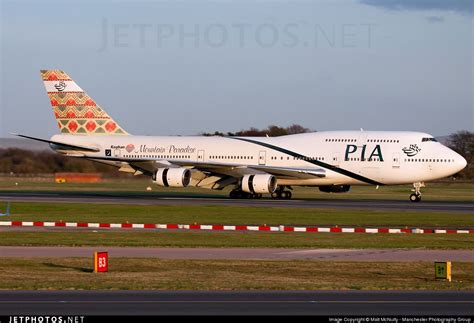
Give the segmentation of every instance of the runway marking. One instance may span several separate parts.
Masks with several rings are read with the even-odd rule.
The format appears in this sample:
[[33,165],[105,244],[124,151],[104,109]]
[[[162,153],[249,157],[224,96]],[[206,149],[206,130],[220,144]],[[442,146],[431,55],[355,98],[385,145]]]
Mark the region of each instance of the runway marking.
[[115,204],[138,205],[179,205],[183,203],[191,205],[218,205],[250,207],[307,208],[367,209],[376,210],[404,210],[416,212],[450,212],[474,214],[474,203],[468,201],[463,203],[458,201],[434,201],[424,202],[416,205],[408,201],[375,199],[365,199],[361,200],[349,199],[306,199],[284,200],[263,199],[261,200],[236,200],[212,196],[206,197],[192,196],[146,195],[124,196],[112,195],[69,193],[62,194],[54,193],[34,193],[2,192],[0,195],[0,201],[29,202],[81,203],[96,204]]
[[378,234],[474,234],[474,229],[467,230],[464,228],[449,229],[439,228],[396,228],[384,227],[380,228],[325,226],[324,227],[312,226],[262,225],[233,225],[211,224],[159,224],[147,223],[143,224],[119,223],[97,223],[75,222],[64,222],[60,221],[54,222],[32,221],[0,221],[0,227],[52,227],[66,229],[88,228],[111,229],[143,230],[150,229],[177,230],[225,231],[246,231],[269,232],[287,232],[310,233],[355,233]]

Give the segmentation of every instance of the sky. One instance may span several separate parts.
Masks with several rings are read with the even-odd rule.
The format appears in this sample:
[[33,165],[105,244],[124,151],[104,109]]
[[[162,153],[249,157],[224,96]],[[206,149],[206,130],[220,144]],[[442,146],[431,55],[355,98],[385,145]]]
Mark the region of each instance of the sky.
[[44,1],[0,0],[1,36],[0,64],[0,137],[8,137],[11,131],[46,138],[59,132],[39,74],[39,69],[63,69],[129,133],[144,135],[196,135],[204,132],[231,131],[273,125],[285,126],[299,124],[316,131],[333,130],[404,130],[428,132],[436,136],[448,135],[459,130],[474,131],[473,52],[473,0],[380,0],[270,1],[266,0],[98,1]]

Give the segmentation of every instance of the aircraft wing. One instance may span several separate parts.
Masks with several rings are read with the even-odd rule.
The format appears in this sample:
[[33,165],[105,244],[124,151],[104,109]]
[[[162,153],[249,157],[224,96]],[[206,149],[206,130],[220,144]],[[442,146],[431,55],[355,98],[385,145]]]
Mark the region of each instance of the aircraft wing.
[[271,174],[280,178],[289,178],[306,179],[321,178],[326,176],[326,171],[321,168],[299,168],[281,167],[258,165],[249,166],[236,164],[232,165],[220,163],[212,163],[188,161],[176,160],[141,161],[137,160],[124,163],[126,168],[122,167],[122,171],[127,171],[126,167],[130,168],[129,172],[139,171],[144,174],[153,174],[159,168],[187,167],[204,173],[210,175],[217,176],[221,175],[233,177],[241,177],[247,174],[260,174],[264,173]]
[[312,169],[302,168],[280,167],[260,165],[233,165],[217,163],[207,163],[179,161],[171,161],[173,164],[185,167],[191,167],[198,170],[233,176],[241,176],[245,174],[251,174],[266,173],[271,174],[277,177],[284,178],[312,179],[316,177],[320,178],[326,176],[325,170],[321,168],[316,168]]
[[249,166],[249,168],[254,169],[261,170],[267,173],[280,177],[295,178],[304,179],[321,178],[326,176],[326,173],[324,169],[310,169],[292,168],[284,167],[262,166]]

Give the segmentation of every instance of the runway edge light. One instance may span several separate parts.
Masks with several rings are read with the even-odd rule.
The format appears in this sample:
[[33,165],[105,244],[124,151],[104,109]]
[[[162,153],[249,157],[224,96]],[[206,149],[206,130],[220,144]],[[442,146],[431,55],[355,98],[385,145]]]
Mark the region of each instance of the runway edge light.
[[94,273],[103,272],[108,272],[108,252],[94,252]]
[[449,261],[447,262],[435,262],[435,279],[438,280],[448,280],[450,283],[452,278],[451,275],[451,262]]

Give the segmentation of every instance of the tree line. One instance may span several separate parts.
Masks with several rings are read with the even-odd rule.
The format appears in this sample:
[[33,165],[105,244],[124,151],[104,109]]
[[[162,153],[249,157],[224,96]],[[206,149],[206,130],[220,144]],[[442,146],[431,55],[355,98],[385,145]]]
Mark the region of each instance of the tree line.
[[458,132],[451,134],[448,139],[447,145],[452,149],[464,157],[467,161],[467,165],[465,169],[460,172],[457,176],[458,177],[466,179],[474,179],[474,164],[473,166],[474,158],[474,133],[469,131],[458,131]]
[[259,129],[252,127],[249,129],[236,132],[229,132],[225,133],[217,131],[213,133],[203,133],[200,135],[207,136],[232,136],[255,137],[267,137],[265,136],[273,137],[303,133],[307,133],[312,132],[311,130],[302,126],[297,124],[292,125],[287,127],[280,127],[275,125],[271,125],[264,129]]
[[63,172],[99,173],[117,175],[117,168],[103,164],[79,158],[68,157],[49,151],[34,151],[11,148],[6,149],[0,149],[0,173],[7,174],[41,174]]
[[[79,158],[66,157],[51,151],[32,151],[13,148],[7,149],[0,149],[0,173],[7,174],[33,174],[65,172],[102,173],[105,175],[118,176],[119,173],[115,167]],[[466,179],[474,179],[474,133],[469,131],[460,131],[449,135],[447,142],[448,147],[461,154],[468,162],[468,166],[455,177]],[[311,132],[309,129],[299,125],[292,125],[288,127],[280,127],[272,125],[264,129],[251,128],[247,130],[243,130],[233,133],[229,132],[225,134],[220,132],[201,134],[205,136],[268,136],[273,137],[291,134]]]

